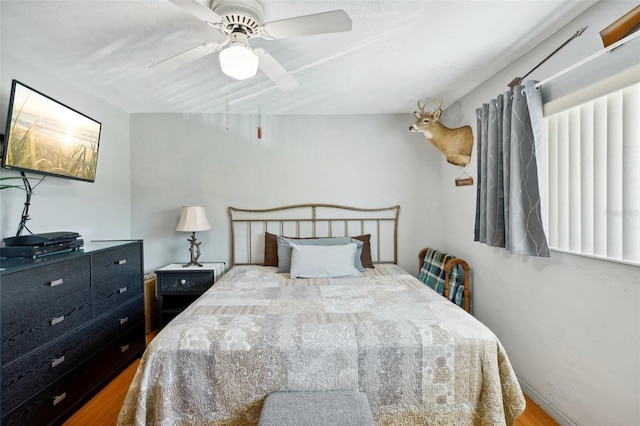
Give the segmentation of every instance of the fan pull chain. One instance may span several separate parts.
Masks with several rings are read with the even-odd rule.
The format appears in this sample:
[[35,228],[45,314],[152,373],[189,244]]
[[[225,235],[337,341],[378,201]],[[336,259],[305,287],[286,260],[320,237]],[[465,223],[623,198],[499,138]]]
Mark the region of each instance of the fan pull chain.
[[228,134],[230,128],[229,119],[229,95],[227,90],[226,97],[226,130]]
[[226,93],[226,131],[228,134],[230,128],[229,121],[229,93],[228,89],[229,85],[229,78],[230,77],[226,76],[226,86],[227,84]]
[[[258,122],[257,135],[258,139],[262,139],[262,135],[261,116],[261,90],[258,90]],[[261,74],[259,74],[258,79],[258,83],[260,87],[261,79]]]
[[259,103],[258,108],[258,118],[259,120],[257,132],[258,136],[258,139],[261,139],[262,137],[261,117],[260,105]]

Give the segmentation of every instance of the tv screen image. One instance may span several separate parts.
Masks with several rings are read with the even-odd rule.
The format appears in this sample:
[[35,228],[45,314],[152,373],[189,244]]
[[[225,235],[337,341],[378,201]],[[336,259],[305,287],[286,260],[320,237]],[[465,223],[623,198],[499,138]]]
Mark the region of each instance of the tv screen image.
[[29,172],[91,182],[95,181],[101,127],[101,123],[51,98],[16,80],[13,79],[7,120],[2,167],[24,172]]

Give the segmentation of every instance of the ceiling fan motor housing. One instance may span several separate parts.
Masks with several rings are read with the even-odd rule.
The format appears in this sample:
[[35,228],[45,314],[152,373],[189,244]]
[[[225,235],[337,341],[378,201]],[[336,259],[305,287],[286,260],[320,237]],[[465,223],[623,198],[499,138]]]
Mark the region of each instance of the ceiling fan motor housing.
[[246,34],[248,37],[257,36],[259,28],[263,25],[263,8],[256,0],[234,0],[230,1],[220,0],[214,0],[211,5],[211,9],[223,19],[221,30],[226,34],[229,34],[240,31]]
[[155,69],[162,69],[172,71],[183,65],[214,52],[218,52],[223,73],[233,78],[240,79],[250,78],[256,73],[258,68],[282,90],[286,91],[295,89],[299,84],[276,59],[263,49],[252,49],[248,42],[250,38],[257,37],[267,40],[350,31],[352,27],[351,19],[343,9],[277,20],[264,24],[264,11],[258,0],[167,0],[214,28],[224,36],[224,41],[206,42],[164,60],[152,66]]

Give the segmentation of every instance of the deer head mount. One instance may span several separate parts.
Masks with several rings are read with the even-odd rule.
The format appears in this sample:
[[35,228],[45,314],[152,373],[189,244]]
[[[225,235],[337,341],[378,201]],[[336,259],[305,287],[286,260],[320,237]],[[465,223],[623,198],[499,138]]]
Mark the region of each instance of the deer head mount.
[[417,121],[409,127],[411,132],[422,132],[429,141],[446,156],[447,161],[452,164],[460,166],[466,166],[470,160],[473,143],[473,136],[471,127],[467,125],[459,128],[451,129],[445,126],[438,121],[442,112],[442,101],[437,99],[427,98],[437,103],[437,108],[431,111],[425,111],[427,101],[422,104],[418,100],[418,107],[421,112],[413,112],[417,119]]

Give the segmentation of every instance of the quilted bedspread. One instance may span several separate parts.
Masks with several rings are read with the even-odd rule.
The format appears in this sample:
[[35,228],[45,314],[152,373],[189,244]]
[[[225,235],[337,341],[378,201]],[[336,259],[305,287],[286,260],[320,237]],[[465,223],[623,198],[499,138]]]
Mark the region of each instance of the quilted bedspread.
[[519,384],[505,352],[495,335],[475,318],[441,296],[395,265],[377,265],[357,278],[293,279],[287,274],[276,274],[276,267],[236,266],[157,335],[144,354],[118,419],[119,425],[256,425],[265,396],[274,391],[360,390],[366,393],[377,425],[511,425],[524,409],[525,403]]

